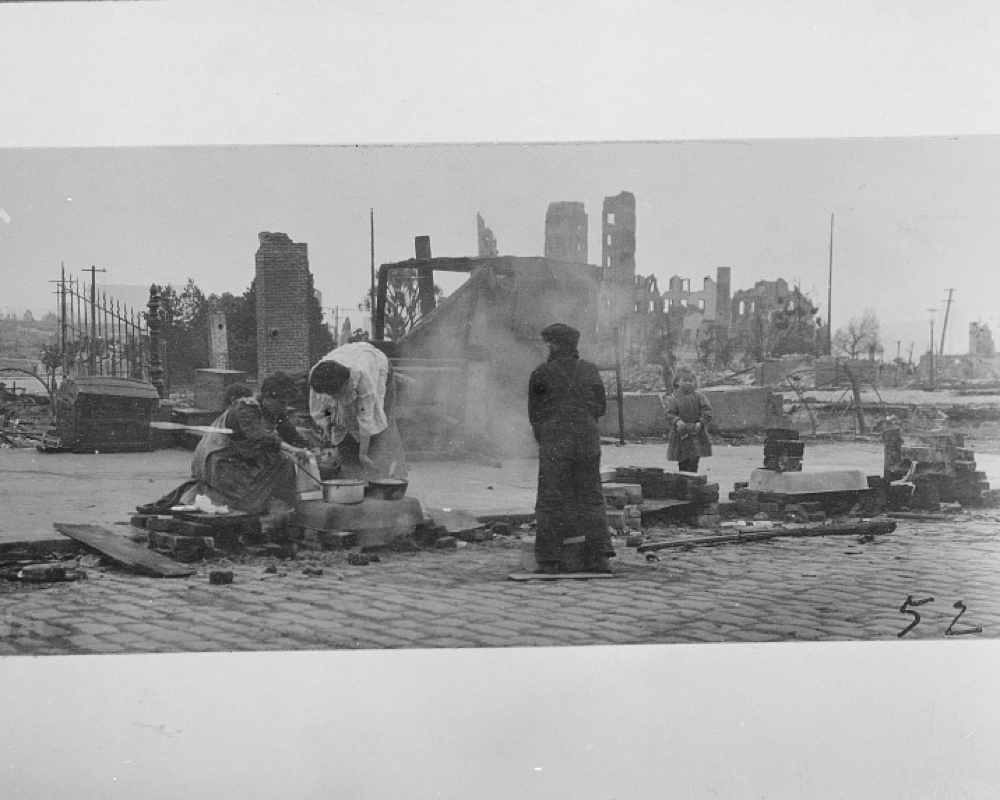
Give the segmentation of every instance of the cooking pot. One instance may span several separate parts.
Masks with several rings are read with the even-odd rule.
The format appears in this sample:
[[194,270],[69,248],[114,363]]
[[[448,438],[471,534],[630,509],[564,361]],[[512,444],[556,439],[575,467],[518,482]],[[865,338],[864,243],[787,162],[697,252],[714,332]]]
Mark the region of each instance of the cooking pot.
[[365,491],[365,485],[363,481],[351,479],[322,480],[324,501],[342,504],[357,504],[363,502]]
[[408,486],[408,482],[404,480],[389,478],[384,478],[380,479],[370,479],[365,490],[365,495],[375,498],[387,500],[398,500],[404,496]]

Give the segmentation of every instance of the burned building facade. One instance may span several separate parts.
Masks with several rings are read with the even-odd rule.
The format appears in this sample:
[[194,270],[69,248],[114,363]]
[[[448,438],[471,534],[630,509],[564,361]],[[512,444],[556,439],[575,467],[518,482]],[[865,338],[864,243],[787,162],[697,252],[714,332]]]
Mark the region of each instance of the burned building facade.
[[544,255],[548,259],[578,263],[588,263],[588,219],[583,202],[559,201],[550,204],[546,213]]
[[637,282],[635,257],[636,245],[636,202],[632,192],[623,191],[617,195],[604,198],[602,213],[602,235],[601,284],[598,312],[599,363],[612,364],[615,358],[614,347],[616,336],[622,353],[631,354],[640,350],[644,342],[644,331],[649,327],[642,318],[648,311],[648,303],[637,305],[636,288],[647,288]]
[[724,325],[727,329],[732,318],[730,296],[730,267],[718,267],[716,279],[706,276],[701,289],[692,290],[690,280],[676,275],[671,277],[667,290],[664,294],[664,303],[676,344],[675,355],[682,360],[698,358],[700,343],[710,336],[714,325]]

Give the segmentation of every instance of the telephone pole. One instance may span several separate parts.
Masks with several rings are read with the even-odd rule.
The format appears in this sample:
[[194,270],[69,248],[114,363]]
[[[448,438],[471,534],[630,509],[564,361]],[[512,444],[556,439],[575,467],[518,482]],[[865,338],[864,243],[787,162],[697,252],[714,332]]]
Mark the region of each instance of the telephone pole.
[[98,269],[93,264],[92,267],[80,271],[91,273],[91,297],[90,301],[91,311],[91,322],[90,363],[90,368],[91,374],[95,374],[96,370],[97,344],[98,337],[97,333],[96,314],[96,272],[106,273],[105,269]]
[[929,380],[930,388],[934,389],[935,381],[934,357],[935,353],[934,348],[934,314],[936,313],[936,309],[928,309],[930,316],[930,336],[929,359]]
[[946,331],[950,309],[950,307],[952,300],[953,289],[949,289],[949,292],[941,334],[940,348],[939,352],[943,357],[944,351],[945,339]]
[[828,298],[827,315],[828,319],[827,330],[827,356],[832,355],[832,284],[833,262],[834,226],[834,214],[831,213],[829,259],[828,292]]
[[376,285],[375,256],[374,211],[373,213],[373,207],[370,211],[370,236],[371,256],[370,277],[371,281],[370,296],[370,311],[372,338],[374,338],[374,322],[376,311],[376,302],[377,298]]

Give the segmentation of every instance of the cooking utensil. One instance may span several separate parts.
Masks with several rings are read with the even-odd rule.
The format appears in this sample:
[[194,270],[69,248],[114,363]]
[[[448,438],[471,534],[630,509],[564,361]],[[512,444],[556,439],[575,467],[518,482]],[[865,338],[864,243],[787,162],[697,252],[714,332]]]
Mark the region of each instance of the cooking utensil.
[[365,490],[365,495],[374,498],[388,500],[397,500],[401,498],[405,495],[408,485],[408,481],[390,478],[383,479],[370,479]]
[[357,504],[363,501],[365,493],[365,483],[359,480],[351,479],[322,480],[324,501],[347,505]]

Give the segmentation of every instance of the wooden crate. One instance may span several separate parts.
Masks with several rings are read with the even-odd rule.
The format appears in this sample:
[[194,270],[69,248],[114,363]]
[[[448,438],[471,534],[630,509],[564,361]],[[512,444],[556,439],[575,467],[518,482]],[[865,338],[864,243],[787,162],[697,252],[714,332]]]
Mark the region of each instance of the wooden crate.
[[78,453],[99,452],[142,452],[153,450],[153,439],[150,424],[159,407],[160,398],[152,384],[128,378],[107,376],[67,378],[56,392],[55,401],[56,421],[50,433],[59,440],[61,447]]

